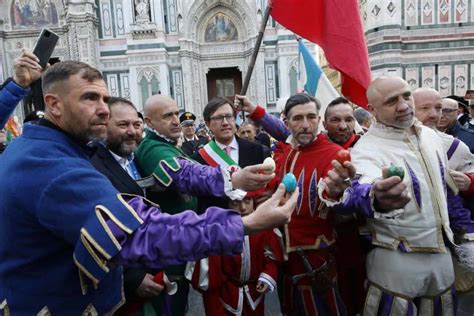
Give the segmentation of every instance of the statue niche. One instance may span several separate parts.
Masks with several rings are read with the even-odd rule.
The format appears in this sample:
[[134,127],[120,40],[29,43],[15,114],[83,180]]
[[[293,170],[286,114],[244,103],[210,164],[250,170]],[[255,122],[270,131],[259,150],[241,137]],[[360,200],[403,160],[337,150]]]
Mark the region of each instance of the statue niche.
[[150,10],[149,1],[147,0],[135,0],[135,20],[137,24],[145,24],[150,22],[151,21],[150,16]]
[[237,29],[232,21],[229,17],[222,13],[218,13],[211,18],[210,18],[205,29],[205,42],[222,42],[229,41],[238,40],[238,33]]

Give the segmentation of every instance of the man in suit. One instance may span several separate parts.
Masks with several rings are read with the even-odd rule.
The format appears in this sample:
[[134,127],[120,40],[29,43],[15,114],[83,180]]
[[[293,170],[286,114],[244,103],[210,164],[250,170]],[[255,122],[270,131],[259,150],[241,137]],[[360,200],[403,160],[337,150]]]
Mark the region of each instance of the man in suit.
[[193,113],[189,112],[184,112],[179,118],[182,129],[182,143],[181,150],[189,156],[191,156],[194,154],[208,142],[208,139],[205,137],[196,135],[195,130],[195,123],[196,117]]
[[[242,168],[248,166],[262,163],[267,156],[262,145],[257,143],[240,138],[235,135],[237,130],[235,121],[236,113],[231,101],[220,97],[216,97],[209,102],[205,107],[203,113],[205,124],[214,135],[214,139],[202,148],[192,158],[201,163],[213,166],[219,166],[226,168],[232,165],[236,165]],[[224,199],[208,198],[202,198],[199,202],[199,209],[202,210],[211,205],[226,207]]]
[[455,137],[464,142],[469,148],[472,154],[474,152],[474,131],[468,129],[462,126],[457,119],[459,102],[456,100],[449,98],[444,98],[442,102],[442,114],[437,126],[439,130]]
[[[243,168],[247,166],[261,163],[265,158],[264,151],[262,145],[235,136],[236,130],[235,118],[236,114],[231,101],[218,97],[211,100],[204,108],[203,115],[206,125],[214,136],[214,143],[223,151],[239,166]],[[201,154],[193,157],[197,160],[203,163],[210,164],[205,160]]]
[[[98,143],[94,144],[95,152],[91,157],[91,161],[95,168],[109,179],[112,184],[119,192],[132,194],[143,196],[145,191],[134,181],[141,178],[134,161],[134,153],[142,139],[143,125],[134,106],[129,100],[115,97],[109,98],[110,119],[107,128],[107,148]],[[153,281],[153,272],[138,268],[126,268],[124,271],[124,288],[127,302],[142,299],[142,300],[155,298],[159,296],[161,292],[161,287]]]

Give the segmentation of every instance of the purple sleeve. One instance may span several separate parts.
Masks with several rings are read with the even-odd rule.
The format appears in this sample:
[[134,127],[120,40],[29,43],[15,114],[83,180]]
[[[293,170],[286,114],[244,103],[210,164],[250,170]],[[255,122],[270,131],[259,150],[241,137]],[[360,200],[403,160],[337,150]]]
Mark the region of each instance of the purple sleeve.
[[290,134],[290,131],[281,120],[270,114],[266,113],[265,114],[262,118],[258,120],[258,122],[264,129],[267,132],[274,138],[279,141],[286,141],[286,140]]
[[450,224],[451,229],[455,232],[474,233],[474,223],[471,219],[471,212],[463,206],[462,198],[458,195],[455,195],[448,186],[447,193],[447,199],[448,209]]
[[343,199],[343,203],[336,205],[332,207],[337,213],[341,215],[345,215],[356,212],[363,217],[368,218],[374,218],[374,211],[372,206],[373,202],[371,193],[372,185],[370,184],[361,184],[356,180],[352,181],[352,186],[345,191]]
[[145,222],[132,235],[128,236],[111,221],[107,222],[113,234],[122,246],[122,250],[113,259],[114,263],[127,266],[159,269],[171,265],[180,264],[190,261],[196,261],[212,255],[235,255],[241,253],[243,244],[244,229],[241,217],[239,213],[214,207],[209,208],[204,214],[198,216],[195,212],[187,211],[173,215],[162,213],[157,207],[148,205],[140,198],[134,198],[127,202]]
[[224,178],[222,174],[221,168],[198,164],[185,159],[178,159],[181,168],[177,171],[171,170],[168,166],[164,165],[163,167],[172,179],[172,183],[171,187],[178,191],[192,195],[221,197],[225,196]]

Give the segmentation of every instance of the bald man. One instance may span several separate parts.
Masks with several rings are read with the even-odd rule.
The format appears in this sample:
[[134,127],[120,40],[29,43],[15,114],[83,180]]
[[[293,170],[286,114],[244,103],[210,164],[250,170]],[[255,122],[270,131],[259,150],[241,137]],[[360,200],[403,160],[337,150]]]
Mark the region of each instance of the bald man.
[[[457,139],[452,136],[437,130],[438,123],[440,120],[443,107],[443,100],[440,94],[436,90],[429,88],[417,88],[413,93],[416,111],[416,117],[422,124],[435,130],[442,140],[443,144],[448,157],[450,169],[467,173],[474,173],[474,157],[465,143]],[[455,100],[446,99],[448,103]]]
[[[442,144],[435,131],[422,125],[415,118],[415,105],[410,87],[403,79],[396,77],[382,77],[374,80],[368,88],[369,109],[377,120],[353,148],[351,152],[353,162],[358,174],[351,190],[346,191],[347,197],[343,204],[347,209],[356,208],[361,216],[365,216],[372,235],[372,242],[375,247],[369,254],[367,260],[367,274],[369,286],[363,315],[376,315],[381,312],[388,315],[431,315],[434,308],[434,314],[450,315],[454,314],[452,288],[454,280],[453,266],[449,247],[454,243],[454,233],[462,242],[474,236],[464,232],[474,232],[474,228],[470,220],[468,211],[451,202],[450,193],[448,202],[445,194],[448,161]],[[387,167],[391,164],[399,166],[405,171],[403,180],[398,176],[387,177]],[[344,209],[340,204],[339,211]]]
[[[155,175],[159,181],[165,183],[168,181],[166,175],[159,164],[163,162],[178,169],[177,159],[188,157],[181,149],[176,146],[182,131],[179,118],[179,110],[176,101],[168,96],[162,95],[154,95],[145,101],[144,110],[144,120],[146,124],[146,135],[136,152],[136,158],[139,168],[144,176]],[[150,200],[158,204],[169,213],[176,214],[188,209],[196,211],[198,203],[196,197],[180,193],[174,189],[168,189],[163,192],[150,192],[147,196]],[[184,273],[185,265],[180,265],[165,269],[166,273],[183,280],[178,285],[178,291],[172,298],[171,302],[173,315],[184,315],[187,304],[187,298],[189,290],[189,286],[183,277]]]

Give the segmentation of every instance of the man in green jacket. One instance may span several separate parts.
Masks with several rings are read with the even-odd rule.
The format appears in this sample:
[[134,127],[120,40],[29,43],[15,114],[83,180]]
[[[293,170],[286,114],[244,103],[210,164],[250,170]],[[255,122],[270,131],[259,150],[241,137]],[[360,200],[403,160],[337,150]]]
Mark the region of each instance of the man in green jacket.
[[[180,168],[177,158],[187,158],[187,155],[176,145],[181,134],[178,105],[172,98],[162,95],[155,95],[146,100],[144,107],[144,119],[147,126],[146,135],[136,152],[136,161],[143,177],[153,175],[157,181],[167,187],[171,184],[171,179],[163,168],[164,164],[172,168],[170,169],[176,170]],[[169,213],[174,214],[179,213],[185,210],[197,210],[198,202],[197,198],[180,192],[174,189],[170,188],[162,192],[148,192],[147,197],[152,201],[158,204]],[[183,276],[184,274],[185,265],[171,266],[165,270],[167,275],[178,278],[178,292],[170,298],[171,302],[172,315],[184,315],[186,310],[189,286]]]
[[[162,95],[155,95],[146,100],[144,107],[144,119],[147,126],[146,135],[137,150],[136,155],[136,159],[143,176],[153,175],[162,184],[168,187],[170,179],[161,167],[165,164],[175,169],[180,167],[175,158],[187,158],[187,156],[177,145],[181,132],[177,103],[170,97]],[[192,210],[197,210],[197,198],[184,194],[172,189],[168,189],[163,192],[151,192],[146,196],[172,214],[175,214],[187,209]]]

